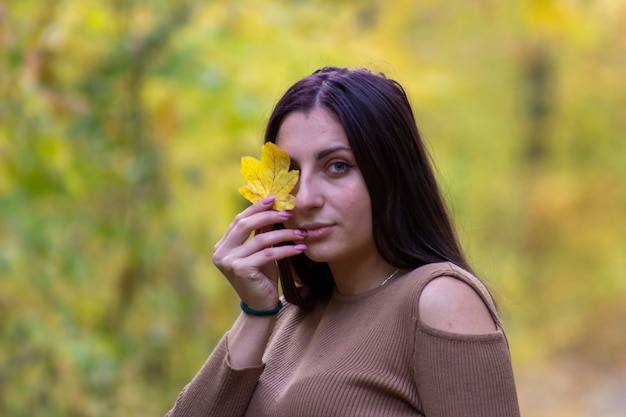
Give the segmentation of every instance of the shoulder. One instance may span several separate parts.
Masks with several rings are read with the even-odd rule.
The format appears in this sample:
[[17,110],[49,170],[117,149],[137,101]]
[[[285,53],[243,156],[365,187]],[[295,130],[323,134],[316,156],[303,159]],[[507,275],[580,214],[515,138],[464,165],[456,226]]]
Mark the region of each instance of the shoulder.
[[419,315],[421,322],[431,327],[453,333],[477,334],[497,332],[497,326],[493,319],[489,309],[477,291],[466,282],[452,276],[439,276],[429,281],[424,287],[419,297],[418,306]]
[[449,262],[428,264],[410,272],[408,281],[413,283],[413,289],[409,291],[413,306],[414,315],[417,320],[428,327],[451,333],[470,334],[492,333],[498,331],[500,326],[498,315],[490,294],[482,282],[470,273]]

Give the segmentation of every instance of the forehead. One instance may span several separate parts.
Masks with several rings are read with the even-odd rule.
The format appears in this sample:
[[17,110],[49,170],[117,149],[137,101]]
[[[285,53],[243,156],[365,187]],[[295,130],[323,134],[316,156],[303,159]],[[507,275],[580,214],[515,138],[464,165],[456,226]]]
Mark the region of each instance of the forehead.
[[308,112],[298,111],[290,113],[284,120],[281,125],[276,138],[276,144],[281,148],[291,154],[299,153],[307,151],[318,151],[330,146],[341,146],[350,148],[344,129],[334,115],[327,110],[321,107],[317,107]]

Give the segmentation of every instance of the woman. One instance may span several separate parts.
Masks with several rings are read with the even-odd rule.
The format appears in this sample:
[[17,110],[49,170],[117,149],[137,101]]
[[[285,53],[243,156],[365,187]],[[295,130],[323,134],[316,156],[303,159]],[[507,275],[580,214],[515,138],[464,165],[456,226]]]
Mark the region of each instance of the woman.
[[[213,260],[241,298],[243,311],[193,380],[183,390],[168,416],[448,416],[520,416],[508,345],[490,294],[472,272],[462,253],[441,196],[404,90],[394,81],[365,70],[332,68],[322,69],[294,84],[276,105],[267,126],[265,141],[274,142],[289,154],[300,175],[295,191],[295,209],[284,212],[272,210],[272,196],[249,207],[237,216],[215,248]],[[285,298],[279,300],[279,275]]]

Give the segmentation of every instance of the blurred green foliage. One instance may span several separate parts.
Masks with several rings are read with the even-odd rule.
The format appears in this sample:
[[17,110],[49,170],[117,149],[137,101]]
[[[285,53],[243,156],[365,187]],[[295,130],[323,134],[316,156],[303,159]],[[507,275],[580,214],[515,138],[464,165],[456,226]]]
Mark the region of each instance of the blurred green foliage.
[[[257,154],[265,121],[276,99],[291,83],[323,65],[364,66],[387,74],[404,84],[415,106],[418,122],[434,156],[442,184],[472,261],[498,295],[511,343],[525,416],[617,415],[625,409],[595,407],[581,396],[594,383],[573,383],[608,376],[626,385],[625,280],[626,132],[626,27],[626,5],[620,1],[397,1],[259,0],[221,1],[163,0],[17,0],[0,2],[0,416],[47,416],[162,415],[172,405],[179,390],[193,375],[238,313],[237,298],[211,264],[212,248],[235,214],[248,204],[238,195],[240,156]],[[545,405],[546,390],[534,390],[541,372],[569,373],[560,392],[568,402]]]

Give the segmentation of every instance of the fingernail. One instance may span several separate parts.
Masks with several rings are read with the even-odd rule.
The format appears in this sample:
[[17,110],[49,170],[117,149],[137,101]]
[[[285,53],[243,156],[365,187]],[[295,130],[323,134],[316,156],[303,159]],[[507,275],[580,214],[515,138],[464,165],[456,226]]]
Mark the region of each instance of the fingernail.
[[303,236],[307,236],[308,234],[306,230],[300,229],[295,229],[294,232],[296,235]]
[[269,205],[273,203],[275,199],[275,196],[271,196],[267,197],[260,202],[265,205]]
[[278,212],[280,216],[285,218],[289,218],[293,215],[291,214],[293,213],[285,211],[281,211],[279,212]]
[[303,251],[307,249],[307,246],[304,244],[298,244],[294,246],[294,250],[295,249],[299,251]]

